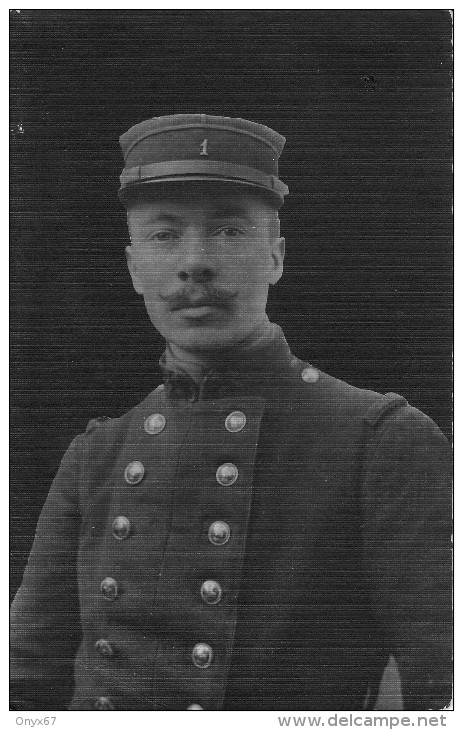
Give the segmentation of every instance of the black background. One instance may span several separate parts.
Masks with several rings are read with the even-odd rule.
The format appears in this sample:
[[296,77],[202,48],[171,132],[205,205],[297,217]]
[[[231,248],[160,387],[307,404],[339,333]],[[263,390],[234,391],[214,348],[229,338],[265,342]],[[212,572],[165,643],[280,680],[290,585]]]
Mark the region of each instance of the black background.
[[156,363],[164,346],[132,288],[125,264],[126,216],[116,197],[122,164],[117,138],[132,124],[162,114],[195,112],[244,117],[271,126],[288,138],[279,170],[291,193],[281,215],[287,250],[285,275],[271,294],[268,314],[283,327],[294,353],[335,376],[361,387],[400,393],[435,420],[449,437],[451,432],[452,175],[451,42],[452,20],[449,11],[312,10],[240,10],[231,11],[11,10],[11,173],[11,338],[12,354],[11,443],[12,591],[18,585],[32,541],[36,520],[63,452],[74,435],[84,430],[87,420],[98,415],[118,416],[137,403],[160,382]]

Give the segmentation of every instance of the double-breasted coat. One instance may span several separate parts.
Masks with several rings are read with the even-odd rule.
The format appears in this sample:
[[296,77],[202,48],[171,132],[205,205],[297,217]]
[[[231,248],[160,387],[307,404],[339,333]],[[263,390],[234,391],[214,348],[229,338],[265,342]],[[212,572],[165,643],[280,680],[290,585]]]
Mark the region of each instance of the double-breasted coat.
[[87,432],[74,439],[64,458],[39,520],[36,537],[24,578],[12,608],[12,697],[16,708],[91,710],[273,710],[353,710],[372,707],[377,685],[390,652],[395,656],[400,671],[405,709],[442,709],[450,702],[450,506],[448,442],[433,422],[399,396],[356,389],[321,372],[292,356],[281,332],[270,345],[230,360],[225,370],[210,372],[198,393],[190,382],[173,374],[132,411],[119,418],[90,422]]

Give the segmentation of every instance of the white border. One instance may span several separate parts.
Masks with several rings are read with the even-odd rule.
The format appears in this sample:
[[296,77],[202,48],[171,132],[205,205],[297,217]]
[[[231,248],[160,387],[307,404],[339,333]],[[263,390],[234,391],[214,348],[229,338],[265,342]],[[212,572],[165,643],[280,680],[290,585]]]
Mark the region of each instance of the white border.
[[[154,714],[149,712],[125,713],[55,713],[47,712],[20,713],[8,711],[8,598],[1,605],[1,625],[4,631],[2,646],[0,715],[8,727],[32,727],[31,721],[56,716],[53,727],[81,730],[82,725],[91,728],[126,729],[128,723],[141,728],[169,728],[184,727],[203,730],[220,726],[220,730],[252,729],[277,730],[280,726],[277,717],[285,715],[299,717],[303,714],[291,712],[291,706],[278,712],[232,712],[208,713],[163,712]],[[441,2],[410,2],[405,5],[397,3],[359,2],[355,4],[293,2],[289,3],[239,2],[218,4],[210,2],[197,3],[147,2],[133,4],[128,8],[121,3],[106,3],[26,2],[8,8],[8,12],[19,12],[23,9],[131,9],[162,9],[282,9],[333,10],[340,9],[377,10],[449,9],[448,5]],[[461,615],[462,604],[459,587],[461,583],[461,548],[457,539],[456,548],[455,594],[456,640],[455,711],[424,713],[334,713],[307,713],[307,716],[320,716],[326,728],[335,726],[328,724],[328,717],[339,716],[366,719],[367,716],[396,719],[400,729],[402,717],[410,717],[411,727],[417,727],[417,717],[436,717],[438,722],[430,727],[446,727],[457,730],[463,726],[462,646]],[[457,92],[455,100],[456,139],[455,146],[456,179],[455,194],[455,255],[456,291],[455,318],[457,330],[461,327],[459,315],[461,311],[462,299],[459,277],[462,267],[461,207],[458,180],[461,156],[461,147],[459,131],[460,105]],[[5,352],[2,361],[2,371],[5,394],[4,404],[8,401],[8,324],[6,314],[8,310],[8,276],[6,262],[2,268],[3,284],[0,289],[3,300],[2,313],[2,342]],[[458,456],[463,450],[459,429],[459,415],[463,409],[463,398],[459,375],[462,345],[458,332],[455,342],[456,374],[455,379],[455,409],[456,413],[455,452]],[[0,24],[2,56],[2,97],[5,101],[4,119],[9,128],[8,93],[8,56],[9,30],[5,10],[4,22]],[[8,587],[8,539],[7,535],[8,491],[4,485],[5,503],[3,507],[4,528],[1,532],[4,564],[3,585]],[[4,464],[9,462],[7,413],[0,421],[0,442]],[[461,514],[460,481],[460,462],[457,458],[455,486],[455,507],[458,526]],[[458,12],[457,5],[456,14],[455,46],[457,50],[455,58],[455,80],[460,79]],[[2,220],[8,225],[8,189],[5,170],[2,183],[6,187],[0,199],[4,210]],[[445,724],[439,719],[445,717]],[[34,726],[44,727],[42,723]],[[310,727],[307,720],[305,727]],[[50,719],[48,728],[52,727]]]

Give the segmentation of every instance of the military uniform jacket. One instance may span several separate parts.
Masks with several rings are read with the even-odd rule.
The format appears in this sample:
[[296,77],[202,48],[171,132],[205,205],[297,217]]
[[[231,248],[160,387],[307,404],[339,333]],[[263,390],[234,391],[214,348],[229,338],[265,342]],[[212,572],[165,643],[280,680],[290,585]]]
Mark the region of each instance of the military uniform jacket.
[[450,702],[450,505],[448,443],[434,423],[399,396],[357,389],[320,372],[292,356],[282,334],[269,345],[229,363],[225,372],[211,371],[197,394],[186,380],[172,376],[129,413],[113,420],[91,422],[86,433],[75,438],[65,455],[42,512],[29,562],[12,610],[12,704],[19,709],[124,710],[354,710],[372,706],[378,681],[390,652],[395,656],[400,671],[405,710],[442,709]]

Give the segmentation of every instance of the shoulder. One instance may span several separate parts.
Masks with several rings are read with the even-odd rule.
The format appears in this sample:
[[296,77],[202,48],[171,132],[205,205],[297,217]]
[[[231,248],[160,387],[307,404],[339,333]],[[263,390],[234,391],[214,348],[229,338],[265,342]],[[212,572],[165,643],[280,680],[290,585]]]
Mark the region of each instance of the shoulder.
[[444,447],[449,448],[447,440],[438,427],[426,414],[409,404],[403,396],[390,392],[384,394],[368,389],[357,388],[318,369],[307,363],[294,358],[293,364],[294,384],[292,398],[294,408],[305,414],[307,418],[316,419],[318,428],[348,431],[363,431],[373,439],[392,438],[403,443],[426,442],[441,443]]
[[353,420],[361,420],[372,427],[379,425],[383,419],[395,412],[408,406],[406,399],[400,395],[395,393],[382,394],[369,389],[364,389],[353,386],[328,374],[306,362],[294,358],[292,363],[295,400],[306,410],[309,406],[312,416],[316,414],[321,418],[331,418]]

